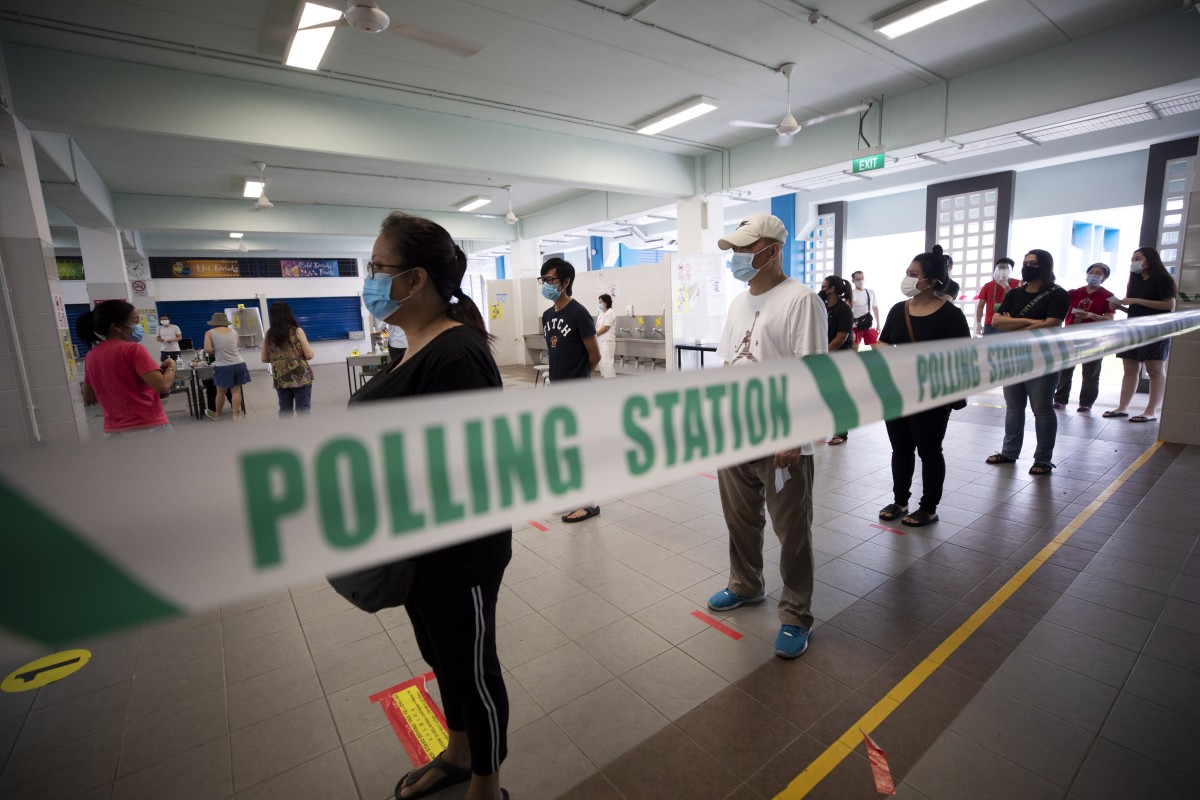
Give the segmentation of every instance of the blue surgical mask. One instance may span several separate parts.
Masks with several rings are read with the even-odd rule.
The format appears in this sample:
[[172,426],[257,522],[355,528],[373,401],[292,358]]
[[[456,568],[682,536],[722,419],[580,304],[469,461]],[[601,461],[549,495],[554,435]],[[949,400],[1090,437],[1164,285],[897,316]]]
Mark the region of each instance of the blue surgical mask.
[[732,274],[738,281],[750,282],[761,268],[755,268],[753,265],[753,259],[771,246],[769,245],[756,253],[735,253],[730,256],[729,265]]
[[130,340],[136,343],[142,341],[144,334],[144,328],[140,322],[132,326],[125,326],[130,328]]
[[543,283],[541,286],[541,292],[542,296],[555,303],[561,295],[562,291],[562,287],[559,285],[553,285],[549,283]]
[[400,300],[391,299],[392,280],[412,270],[407,270],[396,275],[377,274],[364,280],[363,297],[364,303],[371,314],[380,320],[385,320],[401,308],[405,300],[409,299],[412,295]]
[[1096,287],[1100,286],[1103,280],[1103,276],[1096,274],[1088,274],[1086,277],[1086,283],[1090,286]]

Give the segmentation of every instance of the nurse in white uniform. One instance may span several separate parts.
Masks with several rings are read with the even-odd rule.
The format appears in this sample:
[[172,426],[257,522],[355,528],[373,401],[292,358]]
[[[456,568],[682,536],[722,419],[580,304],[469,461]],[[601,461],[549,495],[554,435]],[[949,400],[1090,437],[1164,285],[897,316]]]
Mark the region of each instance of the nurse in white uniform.
[[599,370],[602,378],[615,378],[615,373],[614,359],[615,355],[615,332],[614,328],[616,317],[615,312],[612,307],[612,297],[608,294],[599,295],[598,315],[596,322],[596,332],[598,347],[600,354]]

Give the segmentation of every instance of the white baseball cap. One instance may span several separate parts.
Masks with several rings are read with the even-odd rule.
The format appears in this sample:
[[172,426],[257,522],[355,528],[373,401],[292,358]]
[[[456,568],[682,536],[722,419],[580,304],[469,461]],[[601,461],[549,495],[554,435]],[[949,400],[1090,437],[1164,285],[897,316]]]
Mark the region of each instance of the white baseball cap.
[[718,240],[719,249],[726,250],[736,247],[744,247],[764,238],[771,239],[781,242],[786,241],[788,234],[784,223],[777,217],[767,214],[752,214],[744,218],[733,232]]

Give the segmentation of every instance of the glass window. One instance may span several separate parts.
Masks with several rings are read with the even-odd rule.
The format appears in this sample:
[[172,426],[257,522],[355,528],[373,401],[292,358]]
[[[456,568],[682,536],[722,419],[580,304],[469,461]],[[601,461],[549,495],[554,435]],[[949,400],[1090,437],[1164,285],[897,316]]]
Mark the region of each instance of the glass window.
[[1180,225],[1181,221],[1181,214],[1169,214],[1164,216],[1163,221],[1164,227],[1175,227]]

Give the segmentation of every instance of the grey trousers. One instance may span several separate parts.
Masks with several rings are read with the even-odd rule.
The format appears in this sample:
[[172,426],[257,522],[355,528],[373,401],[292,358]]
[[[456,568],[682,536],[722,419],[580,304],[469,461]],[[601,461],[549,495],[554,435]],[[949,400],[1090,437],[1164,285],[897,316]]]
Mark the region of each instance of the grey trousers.
[[768,457],[718,470],[718,479],[723,511],[729,533],[730,571],[729,590],[741,596],[755,596],[763,593],[763,550],[765,525],[764,504],[781,544],[780,568],[784,586],[778,608],[780,623],[812,627],[814,619],[811,610],[814,569],[811,540],[813,475],[813,456],[800,456],[798,464],[788,469],[790,475],[781,492],[776,492],[773,456]]

